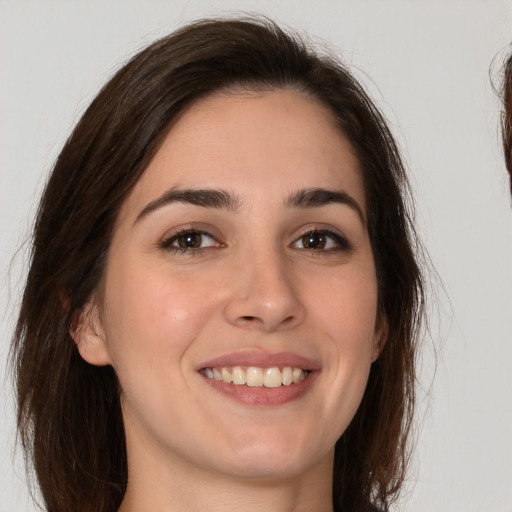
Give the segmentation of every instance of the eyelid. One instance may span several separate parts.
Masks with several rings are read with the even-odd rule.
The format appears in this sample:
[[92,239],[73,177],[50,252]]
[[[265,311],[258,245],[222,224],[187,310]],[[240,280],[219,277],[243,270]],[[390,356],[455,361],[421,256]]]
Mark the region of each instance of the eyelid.
[[[192,224],[187,224],[175,228],[167,232],[162,238],[158,244],[159,248],[166,250],[191,254],[197,252],[207,250],[211,248],[222,247],[224,246],[221,235],[218,230],[210,226],[206,226],[203,224],[196,225]],[[187,234],[197,234],[205,236],[215,241],[215,245],[205,247],[189,248],[174,246],[173,242],[182,236]]]
[[331,226],[312,224],[302,227],[300,233],[295,238],[291,245],[293,247],[305,236],[309,234],[322,234],[332,239],[338,246],[334,248],[320,249],[297,248],[297,249],[312,252],[324,252],[324,253],[340,251],[351,251],[354,247],[345,234],[340,230]]
[[[225,247],[222,234],[213,226],[202,223],[196,224],[192,223],[179,226],[167,232],[158,243],[159,248],[169,251],[179,253],[185,253],[191,255],[195,253],[204,252],[210,249]],[[347,252],[352,251],[354,247],[345,234],[338,228],[331,225],[319,224],[308,224],[298,229],[290,245],[292,248],[317,254],[326,253]],[[179,237],[190,233],[202,235],[212,239],[216,243],[205,247],[180,247],[173,244]],[[296,247],[300,240],[309,234],[321,234],[331,239],[334,243],[336,247],[320,248],[306,248]]]

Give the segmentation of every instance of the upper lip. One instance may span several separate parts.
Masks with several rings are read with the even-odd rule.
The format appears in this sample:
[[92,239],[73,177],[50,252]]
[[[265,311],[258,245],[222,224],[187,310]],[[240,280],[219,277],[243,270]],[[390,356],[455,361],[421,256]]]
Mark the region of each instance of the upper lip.
[[311,371],[320,370],[320,364],[297,354],[286,352],[271,353],[262,351],[239,351],[222,355],[202,363],[197,367],[197,371],[206,368],[222,367],[245,366],[252,366],[264,368],[275,367],[295,367]]

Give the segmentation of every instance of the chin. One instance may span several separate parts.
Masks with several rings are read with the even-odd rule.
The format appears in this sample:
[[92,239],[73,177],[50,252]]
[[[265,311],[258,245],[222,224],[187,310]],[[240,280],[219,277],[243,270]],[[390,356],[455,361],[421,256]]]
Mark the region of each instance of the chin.
[[288,479],[295,478],[307,471],[310,467],[303,460],[299,463],[296,461],[284,460],[282,458],[266,455],[267,456],[255,457],[251,462],[245,461],[243,463],[230,461],[228,467],[224,468],[225,472],[241,479],[261,481],[271,481],[275,482]]
[[[259,480],[279,480],[297,477],[326,458],[330,459],[334,449],[325,448],[321,450],[315,450],[311,443],[301,443],[294,440],[288,431],[278,436],[274,434],[269,438],[261,437],[257,440],[238,440],[241,442],[231,444],[229,452],[224,459],[224,471],[240,478]],[[217,455],[216,462],[220,462],[221,458]]]

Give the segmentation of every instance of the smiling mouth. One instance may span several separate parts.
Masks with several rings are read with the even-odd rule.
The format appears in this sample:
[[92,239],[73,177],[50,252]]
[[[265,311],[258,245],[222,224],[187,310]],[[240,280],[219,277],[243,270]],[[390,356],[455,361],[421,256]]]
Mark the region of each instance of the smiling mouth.
[[288,366],[280,367],[275,366],[266,368],[253,366],[245,367],[235,366],[233,367],[210,367],[204,368],[199,372],[208,379],[238,386],[242,386],[256,388],[260,387],[267,388],[278,388],[282,386],[288,386],[301,383],[308,378],[310,371],[302,368]]

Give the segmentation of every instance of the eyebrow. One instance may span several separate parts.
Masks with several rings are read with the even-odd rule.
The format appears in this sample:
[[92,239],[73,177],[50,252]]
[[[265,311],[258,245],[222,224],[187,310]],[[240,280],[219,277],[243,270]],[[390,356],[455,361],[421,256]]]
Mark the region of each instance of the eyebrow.
[[354,210],[358,215],[363,224],[366,224],[365,216],[362,209],[354,198],[345,192],[344,191],[319,188],[311,188],[297,191],[290,196],[286,203],[286,207],[305,208],[311,208],[324,206],[333,203],[343,204]]
[[174,203],[180,203],[189,204],[205,208],[224,209],[234,212],[239,212],[241,205],[239,198],[232,193],[228,191],[220,189],[180,189],[174,188],[167,191],[160,197],[146,205],[138,215],[135,222],[139,221],[154,211],[164,206]]
[[[223,209],[236,213],[240,212],[242,205],[241,199],[232,192],[221,189],[186,189],[172,188],[153,201],[147,204],[137,216],[135,224],[151,213],[160,208],[175,203],[190,204],[204,208]],[[307,188],[292,193],[284,203],[286,208],[298,208],[303,209],[320,207],[335,203],[346,205],[356,212],[364,225],[366,223],[363,211],[355,199],[344,191],[319,188]]]

